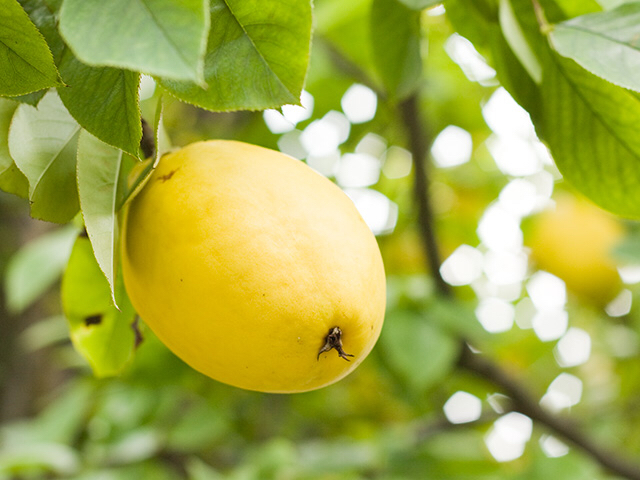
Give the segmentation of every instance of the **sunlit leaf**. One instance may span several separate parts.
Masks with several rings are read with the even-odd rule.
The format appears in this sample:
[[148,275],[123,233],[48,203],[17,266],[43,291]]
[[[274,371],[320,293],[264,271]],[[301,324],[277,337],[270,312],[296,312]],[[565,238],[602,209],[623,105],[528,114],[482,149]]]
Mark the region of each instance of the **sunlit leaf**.
[[405,5],[409,8],[416,10],[420,10],[431,7],[435,5],[443,3],[443,0],[393,0],[400,2]]
[[543,135],[550,147],[557,166],[568,181],[584,194],[602,207],[620,215],[630,217],[640,217],[640,138],[636,132],[640,122],[640,99],[631,92],[615,86],[585,71],[572,61],[556,55],[550,56],[545,65],[545,73],[542,85],[542,97],[544,113]]
[[387,315],[381,336],[381,340],[386,360],[393,369],[415,393],[422,392],[447,376],[457,358],[459,347],[457,341],[451,336],[445,333],[420,315],[406,311],[397,311]]
[[95,259],[89,239],[85,237],[79,237],[74,246],[62,282],[62,300],[64,312],[69,322],[71,338],[76,349],[90,364],[96,376],[101,377],[116,375],[123,369],[131,357],[135,341],[134,332],[131,325],[135,317],[135,312],[126,297],[120,276],[116,280],[116,289],[122,291],[118,296],[120,311],[114,306],[109,284]]
[[139,73],[108,67],[91,67],[77,60],[70,50],[66,49],[59,64],[60,72],[67,86],[58,89],[59,96],[69,112],[81,126],[105,142],[131,154],[137,156],[142,133],[138,100]]
[[24,198],[28,197],[28,182],[25,176],[16,166],[10,155],[8,145],[8,134],[11,120],[18,105],[17,103],[9,100],[0,98],[0,188],[6,192],[15,194]]
[[119,236],[118,211],[124,200],[127,190],[127,177],[134,163],[133,158],[114,148],[102,142],[84,130],[80,135],[78,142],[78,153],[77,174],[79,198],[86,229],[92,245],[96,259],[107,280],[115,303],[114,288],[116,267],[118,256],[118,240]]
[[420,50],[421,35],[420,28],[420,13],[411,10],[394,0],[374,0],[372,5],[371,18],[371,38],[375,63],[379,75],[390,97],[397,99],[401,99],[412,93],[417,87],[422,71],[422,64]]
[[211,27],[205,61],[205,81],[209,87],[203,88],[191,82],[183,82],[161,79],[160,83],[174,95],[184,101],[215,111],[273,108],[285,104],[298,104],[306,73],[309,58],[311,27],[311,6],[309,0],[287,0],[264,2],[253,0],[211,0]]
[[51,52],[45,40],[26,13],[15,0],[0,0],[0,45],[0,95],[21,95],[62,84],[55,66]]
[[[526,34],[526,23],[522,20],[528,18],[527,16],[517,15],[510,0],[500,0],[499,17],[500,25],[505,38],[514,53],[530,76],[536,83],[540,83],[542,76],[542,67],[538,58],[535,52],[536,45],[530,42]],[[524,23],[523,27],[520,22]]]
[[640,2],[621,5],[618,9],[581,16],[556,25],[550,33],[550,39],[555,49],[562,55],[570,58],[592,73],[622,87],[640,91],[640,45],[638,41],[640,34]]
[[99,0],[65,0],[60,11],[60,32],[77,57],[87,65],[119,67],[174,79],[188,79],[198,82],[202,81],[203,56],[209,25],[205,0],[184,0],[177,2],[170,0],[111,0],[106,2]]
[[29,182],[29,197],[31,205],[31,215],[36,218],[61,223],[69,221],[77,212],[79,208],[75,175],[76,165],[76,145],[80,127],[67,111],[56,93],[52,91],[44,97],[36,108],[23,104],[18,107],[14,116],[9,133],[9,151],[17,166],[25,175]]
[[69,257],[78,230],[77,226],[69,225],[43,235],[23,247],[9,260],[6,270],[4,281],[4,287],[8,310],[14,313],[21,313],[50,288],[60,276]]

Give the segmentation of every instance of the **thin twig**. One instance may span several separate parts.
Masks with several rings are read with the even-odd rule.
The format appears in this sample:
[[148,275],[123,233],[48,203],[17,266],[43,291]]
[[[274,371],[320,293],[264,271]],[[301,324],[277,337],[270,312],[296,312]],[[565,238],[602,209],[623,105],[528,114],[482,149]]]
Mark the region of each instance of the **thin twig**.
[[498,366],[480,355],[473,353],[466,344],[459,359],[459,366],[478,376],[487,380],[497,387],[510,398],[512,410],[519,412],[550,429],[555,434],[582,450],[607,469],[616,474],[632,480],[640,480],[640,467],[621,457],[616,453],[597,444],[574,423],[567,419],[554,415],[542,408],[533,395]]
[[439,248],[434,230],[435,221],[432,206],[430,200],[430,183],[427,157],[429,145],[431,145],[432,140],[420,117],[418,98],[415,94],[402,101],[399,105],[399,111],[407,131],[409,147],[413,157],[414,170],[414,201],[418,212],[417,220],[421,235],[423,249],[437,289],[442,296],[452,297],[451,287],[445,282],[440,273],[441,260]]

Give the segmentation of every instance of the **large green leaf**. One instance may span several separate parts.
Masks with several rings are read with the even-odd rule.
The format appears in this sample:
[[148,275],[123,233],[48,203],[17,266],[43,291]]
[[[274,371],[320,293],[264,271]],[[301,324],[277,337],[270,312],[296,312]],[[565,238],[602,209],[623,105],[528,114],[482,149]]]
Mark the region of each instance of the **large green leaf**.
[[309,0],[273,0],[269,1],[247,0],[211,0],[211,26],[205,62],[205,81],[209,87],[203,88],[194,83],[160,79],[161,85],[182,100],[210,110],[221,111],[274,108],[284,104],[299,104],[299,98],[304,83],[309,57],[311,29],[311,6]]
[[583,193],[604,208],[623,216],[636,218],[640,217],[640,137],[637,132],[640,121],[640,99],[630,91],[617,87],[582,69],[575,62],[551,53],[544,66],[545,72],[542,85],[542,97],[544,114],[543,135],[550,147],[556,164],[567,180]]
[[91,67],[79,61],[70,50],[66,49],[59,64],[60,72],[68,87],[58,88],[59,96],[69,112],[82,127],[105,142],[138,157],[139,146],[142,135],[138,98],[139,74],[134,72],[110,67]]
[[133,158],[114,148],[107,145],[84,130],[80,135],[78,142],[77,178],[80,203],[87,232],[97,261],[108,282],[115,304],[115,277],[118,254],[118,240],[119,236],[118,211],[124,200],[127,193],[127,177],[134,163]]
[[[20,0],[32,20],[47,40],[66,86],[58,88],[58,94],[69,112],[81,126],[105,142],[122,149],[137,157],[141,135],[140,114],[138,103],[138,92],[139,74],[133,72],[111,67],[94,67],[87,65],[76,58],[70,49],[66,47],[57,29],[57,20],[54,11],[42,0]],[[21,100],[31,104],[31,98],[24,96]]]
[[0,95],[7,95],[12,96],[21,95],[62,84],[47,43],[27,14],[15,0],[0,0],[0,53]]
[[46,41],[54,59],[54,63],[58,65],[65,46],[64,42],[58,32],[58,22],[55,9],[51,6],[47,4],[46,0],[18,0]]
[[421,76],[422,64],[420,50],[421,37],[420,26],[420,13],[409,9],[395,0],[374,0],[372,5],[371,18],[371,39],[375,65],[386,90],[391,98],[401,99],[416,91]]
[[14,313],[19,313],[23,311],[42,295],[60,276],[68,260],[75,239],[78,233],[78,228],[72,224],[55,230],[41,236],[21,248],[8,262],[4,280],[5,291],[8,310]]
[[552,45],[563,56],[571,58],[590,72],[615,84],[627,88],[640,91],[640,45],[637,40],[640,36],[640,2],[623,5],[614,10],[584,15],[556,25],[550,34]]
[[202,82],[203,58],[209,24],[206,0],[182,0],[178,2],[171,0],[65,0],[60,11],[60,32],[77,57],[87,65],[120,67],[164,77]]
[[456,340],[437,326],[431,323],[420,314],[410,311],[397,310],[388,313],[381,337],[382,346],[384,350],[386,360],[392,368],[414,392],[420,393],[444,378],[448,375],[456,360],[458,355],[459,346]]
[[76,349],[84,356],[91,366],[96,376],[102,377],[115,375],[121,372],[131,357],[135,343],[135,335],[131,325],[135,317],[135,311],[128,300],[120,276],[116,282],[116,288],[119,292],[118,297],[120,301],[120,311],[113,304],[109,285],[94,256],[89,239],[85,237],[79,237],[74,246],[62,282],[62,300],[64,312],[69,322],[71,338]]
[[28,181],[22,172],[18,169],[10,155],[8,145],[8,134],[11,120],[18,105],[16,102],[9,100],[0,98],[0,188],[6,192],[15,194],[24,198],[28,197]]
[[67,111],[55,91],[50,91],[40,102],[37,109],[26,104],[21,104],[14,115],[9,134],[9,148],[11,155],[19,169],[24,173],[29,182],[29,197],[31,205],[31,214],[34,218],[61,223],[69,221],[77,212],[79,207],[75,175],[77,137],[81,128]]

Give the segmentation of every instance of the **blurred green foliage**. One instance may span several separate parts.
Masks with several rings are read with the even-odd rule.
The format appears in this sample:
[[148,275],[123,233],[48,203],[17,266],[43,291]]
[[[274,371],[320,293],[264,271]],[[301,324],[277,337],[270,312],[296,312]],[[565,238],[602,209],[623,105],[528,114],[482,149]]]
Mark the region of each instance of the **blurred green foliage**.
[[[169,479],[216,480],[307,479],[330,480],[373,479],[581,480],[614,478],[584,452],[573,448],[556,458],[541,446],[552,432],[536,424],[522,454],[508,462],[497,462],[487,446],[487,438],[504,412],[505,403],[495,386],[456,367],[460,338],[465,338],[523,382],[538,401],[562,371],[582,379],[581,401],[559,412],[579,419],[586,433],[614,451],[624,449],[629,457],[640,456],[640,417],[636,403],[640,384],[637,285],[626,285],[634,301],[629,312],[613,317],[570,295],[567,307],[571,325],[589,333],[592,342],[589,361],[578,366],[560,367],[556,342],[542,342],[532,329],[518,325],[493,335],[481,327],[474,312],[481,295],[468,285],[457,288],[455,300],[442,298],[433,284],[423,252],[412,195],[413,173],[397,178],[382,175],[374,187],[399,207],[394,232],[378,236],[388,276],[388,313],[380,344],[356,372],[337,384],[315,392],[285,396],[242,391],[210,380],[189,368],[166,349],[143,324],[140,328],[144,340],[119,378],[94,379],[90,366],[72,347],[59,303],[59,283],[51,287],[71,251],[70,227],[49,230],[34,240],[34,221],[9,213],[18,208],[14,199],[0,192],[0,262],[5,280],[0,351],[0,479]],[[499,85],[495,77],[473,82],[453,60],[448,46],[456,27],[473,42],[496,70],[510,66],[505,40],[487,34],[479,20],[473,30],[459,12],[472,2],[451,0],[450,16],[420,13],[423,72],[418,79],[410,67],[405,79],[381,72],[373,57],[371,35],[379,35],[369,24],[370,0],[316,0],[316,27],[305,90],[314,97],[313,116],[295,125],[299,131],[332,110],[340,111],[342,97],[351,85],[365,80],[380,93],[389,84],[419,89],[427,134],[434,136],[452,124],[470,133],[474,147],[471,161],[454,168],[432,168],[432,200],[436,216],[435,226],[444,259],[462,244],[479,246],[478,222],[513,177],[498,169],[485,142],[492,133],[481,111]],[[269,131],[260,112],[211,113],[165,97],[164,127],[175,146],[207,138],[233,138],[278,149],[279,136]],[[371,121],[352,125],[348,139],[341,146],[342,153],[352,153],[366,134],[375,133],[389,146],[407,147],[407,134],[392,100],[379,96],[376,116]],[[482,403],[482,416],[469,424],[454,424],[445,419],[442,407],[457,390],[474,394]],[[618,250],[620,265],[638,263],[637,233],[631,233]],[[488,2],[478,2],[468,13],[489,23],[494,13]],[[520,84],[515,97],[523,106],[532,105],[530,79]],[[158,92],[140,105],[144,117],[154,119]],[[71,319],[71,334],[86,327],[82,319],[102,312],[85,311]],[[512,302],[518,315],[526,316],[524,287]],[[76,295],[86,296],[91,283],[75,281]],[[128,361],[128,351],[109,351],[120,365]],[[516,67],[506,77],[515,83],[527,73]],[[16,405],[20,388],[28,392],[27,403]],[[106,284],[94,288],[108,305]],[[25,232],[19,240],[8,235],[9,230]],[[404,1],[410,8],[433,2]],[[75,273],[72,263],[65,274],[68,283]],[[20,367],[32,362],[40,373]],[[372,44],[385,49],[384,36]],[[415,30],[402,37],[415,42]],[[132,331],[120,333],[132,344]],[[417,13],[398,6],[404,16]],[[374,1],[381,10],[389,1]],[[535,265],[528,265],[528,275],[535,273]],[[126,315],[111,308],[108,315]],[[559,181],[555,189],[569,189]],[[558,177],[553,166],[544,168]]]

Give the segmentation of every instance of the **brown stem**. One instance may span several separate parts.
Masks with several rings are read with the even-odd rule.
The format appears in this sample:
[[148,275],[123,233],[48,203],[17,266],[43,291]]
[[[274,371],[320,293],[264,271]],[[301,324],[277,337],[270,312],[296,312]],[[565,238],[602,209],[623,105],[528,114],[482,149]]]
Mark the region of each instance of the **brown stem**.
[[417,209],[417,220],[420,231],[423,247],[438,292],[443,296],[452,297],[451,287],[445,282],[440,273],[441,260],[439,248],[434,230],[435,221],[432,206],[430,200],[430,183],[427,157],[428,153],[428,148],[432,141],[429,133],[424,126],[420,117],[418,96],[414,94],[399,104],[399,111],[408,133],[409,148],[412,154],[415,169],[414,176],[414,199]]
[[153,129],[144,118],[141,118],[142,130],[142,137],[140,143],[140,147],[145,158],[150,158],[154,156],[155,152],[155,141]]
[[574,423],[569,420],[550,413],[541,407],[532,394],[497,365],[478,354],[474,354],[465,343],[459,361],[459,366],[476,375],[490,382],[497,387],[510,398],[512,410],[519,412],[550,429],[558,436],[582,450],[611,472],[631,480],[640,480],[640,467],[619,456],[612,451],[597,444],[590,438]]

